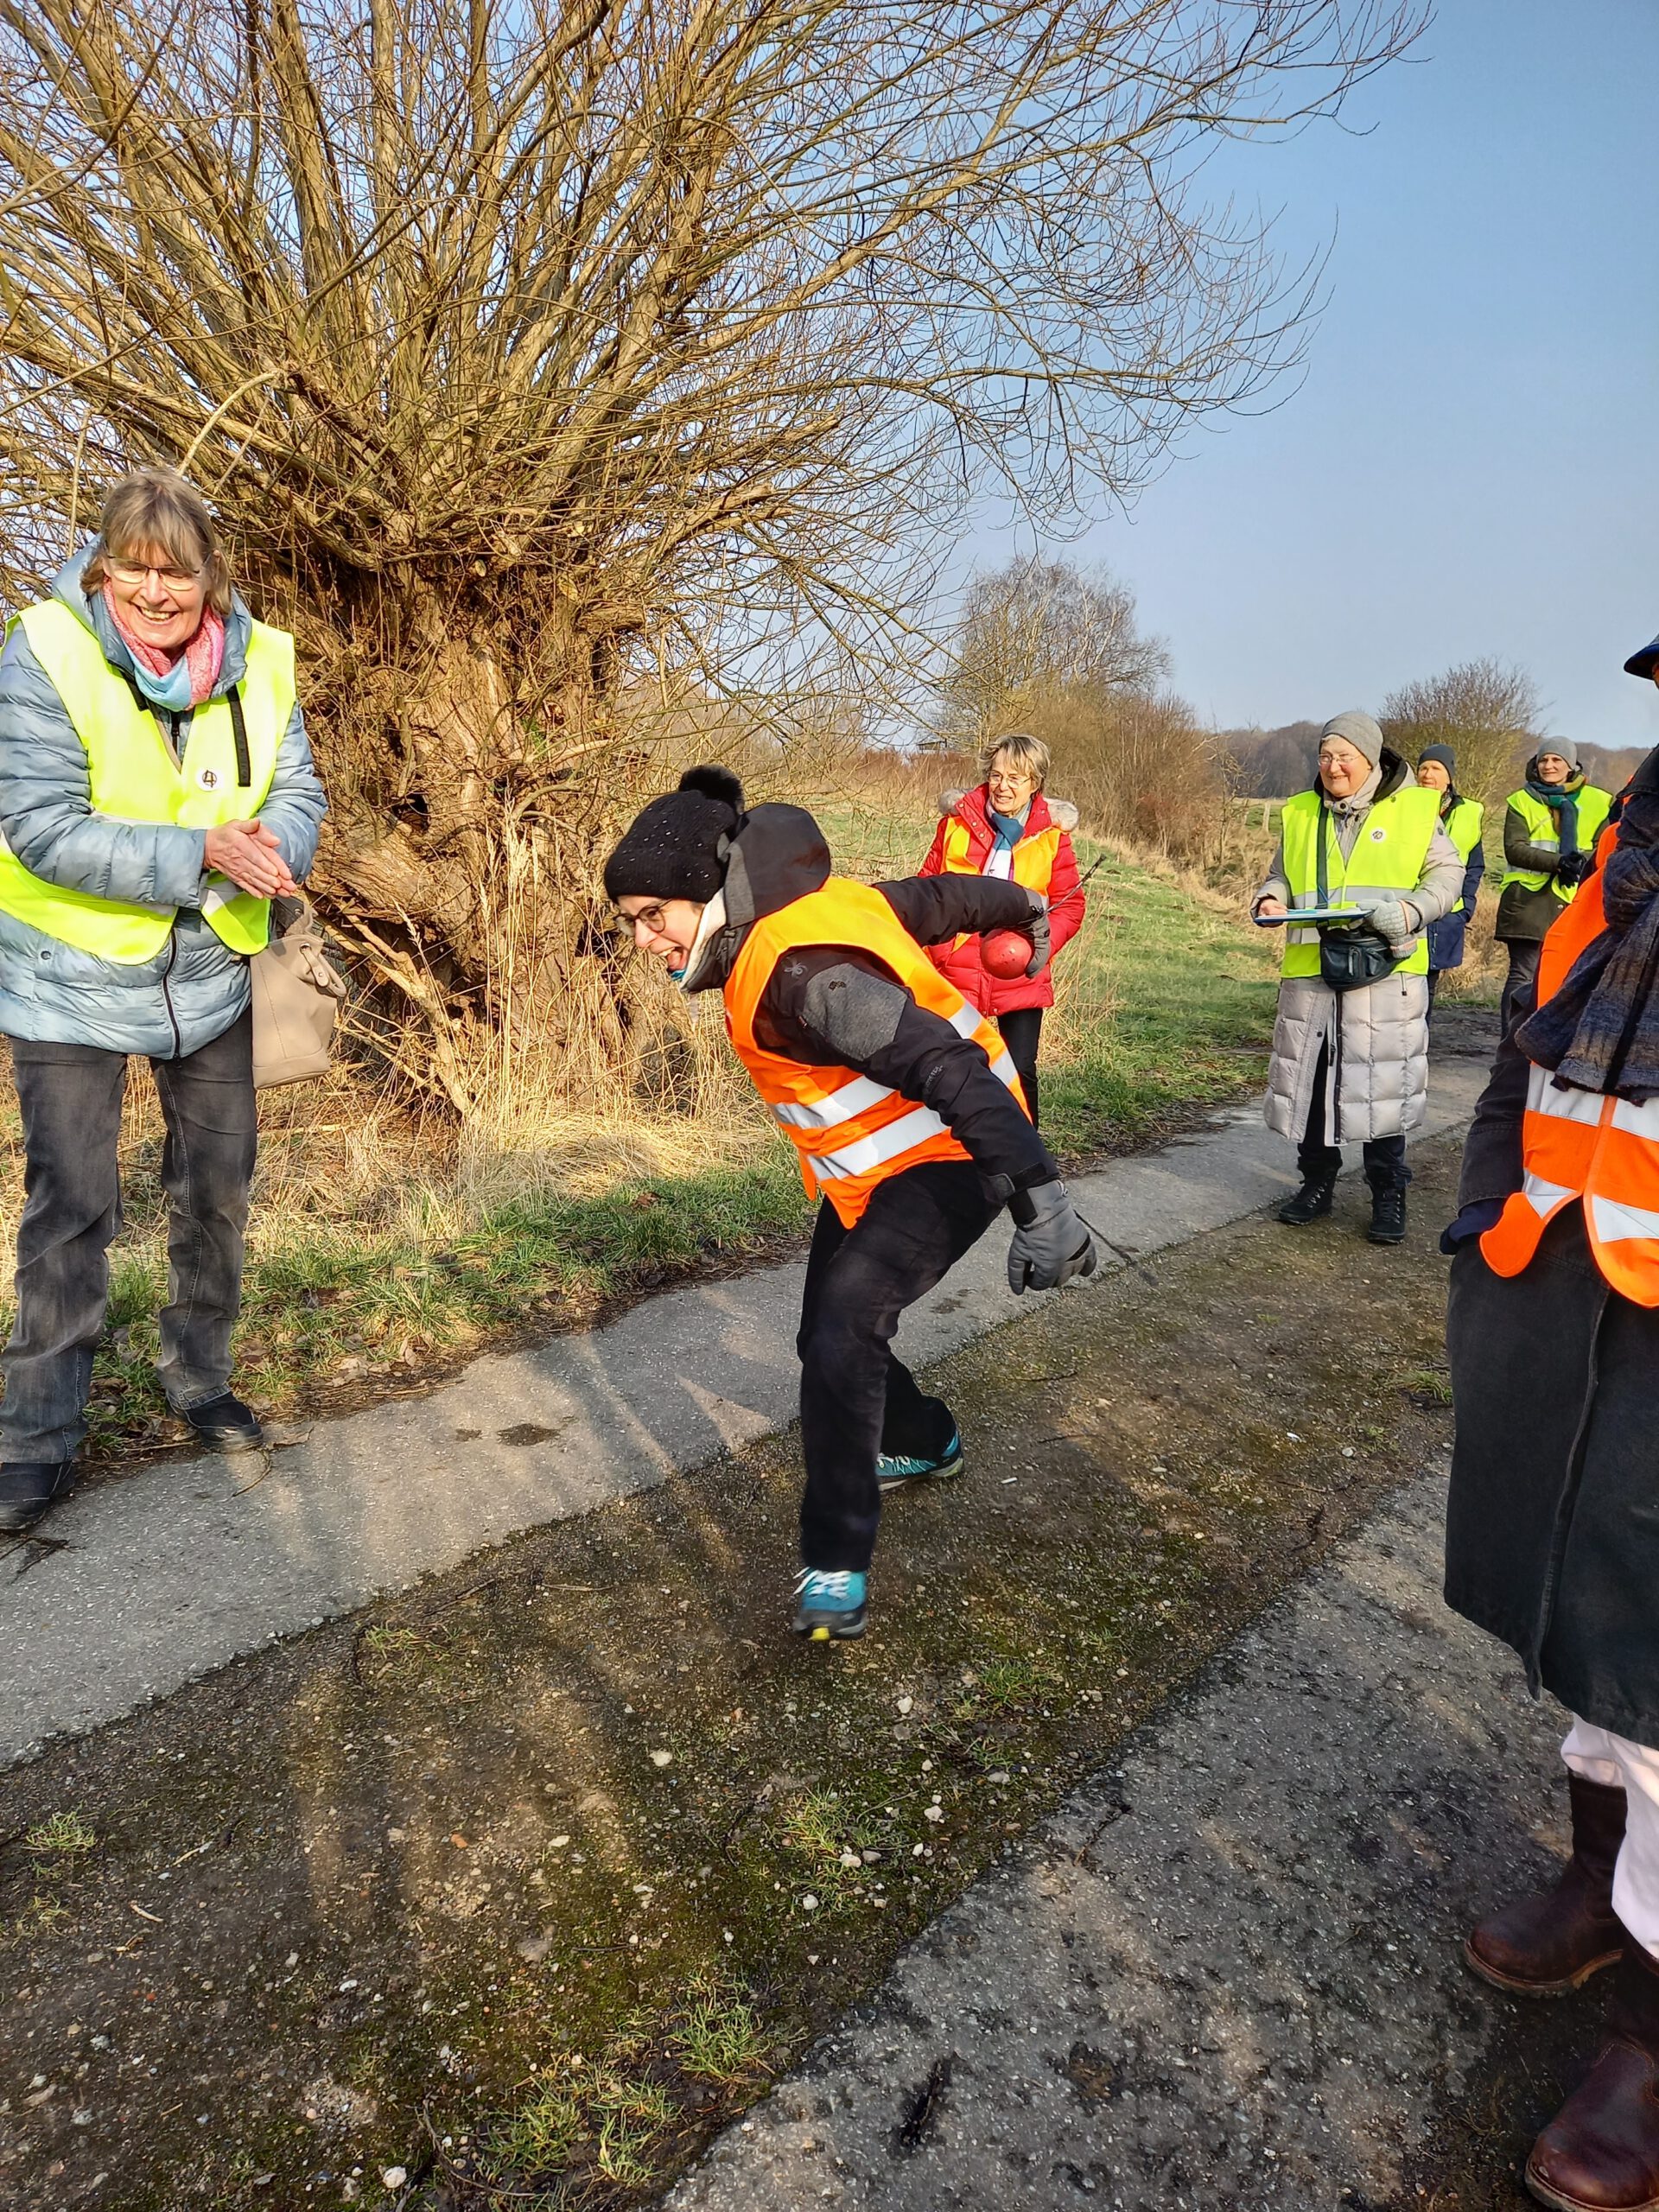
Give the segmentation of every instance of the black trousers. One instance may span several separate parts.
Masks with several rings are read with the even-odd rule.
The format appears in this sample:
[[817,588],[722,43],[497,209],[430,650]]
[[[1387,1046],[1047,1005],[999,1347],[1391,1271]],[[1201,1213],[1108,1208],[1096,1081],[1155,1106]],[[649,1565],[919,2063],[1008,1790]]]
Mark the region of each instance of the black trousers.
[[[93,1046],[10,1040],[26,1150],[26,1202],[17,1234],[16,1320],[2,1359],[6,1389],[0,1411],[0,1462],[60,1461],[72,1457],[85,1433],[84,1413],[108,1297],[107,1249],[121,1224],[117,1151],[128,1058]],[[207,1402],[228,1387],[257,1135],[250,1010],[219,1037],[188,1057],[151,1062],[166,1124],[161,1178],[168,1202],[168,1298],[160,1319],[160,1379],[176,1411]]]
[[902,1312],[936,1285],[986,1230],[1001,1206],[970,1162],[926,1162],[882,1181],[855,1227],[846,1230],[826,1200],[820,1209],[808,1262],[798,1347],[802,1362],[801,1416],[806,1481],[801,1516],[801,1555],[805,1567],[827,1572],[868,1569],[881,1506],[875,1465],[880,1452],[931,1457],[941,1455],[955,1432],[955,1419],[943,1401],[925,1395],[890,1346]]
[[[1297,1155],[1299,1169],[1306,1180],[1338,1173],[1342,1165],[1341,1147],[1326,1143],[1325,1135],[1329,1065],[1328,1048],[1322,1045],[1317,1063],[1308,1116]],[[1366,1141],[1363,1147],[1364,1173],[1372,1189],[1402,1188],[1410,1179],[1406,1165],[1406,1139],[1403,1134]]]
[[1542,940],[1508,942],[1509,966],[1501,1001],[1502,1033],[1506,1038],[1520,1020],[1532,1010],[1542,948]]
[[1038,1126],[1039,1119],[1038,1079],[1036,1067],[1044,1010],[1041,1007],[1009,1011],[996,1017],[997,1027],[1020,1078],[1033,1125]]

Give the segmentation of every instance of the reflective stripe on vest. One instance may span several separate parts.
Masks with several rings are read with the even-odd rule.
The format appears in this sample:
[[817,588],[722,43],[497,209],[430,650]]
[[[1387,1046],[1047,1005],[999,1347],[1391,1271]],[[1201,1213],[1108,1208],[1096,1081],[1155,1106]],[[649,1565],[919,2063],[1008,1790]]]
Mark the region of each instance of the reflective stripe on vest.
[[[1522,817],[1530,843],[1559,852],[1558,817],[1548,805],[1523,789],[1510,794],[1506,805]],[[1586,784],[1576,793],[1578,842],[1581,850],[1592,851],[1612,804],[1611,794]],[[1515,884],[1534,892],[1548,887],[1565,906],[1573,899],[1575,887],[1561,885],[1551,873],[1507,867],[1500,879],[1500,892]]]
[[917,1001],[982,1047],[992,1069],[1024,1107],[1017,1072],[994,1024],[966,1002],[902,927],[885,897],[869,887],[832,876],[820,889],[757,921],[746,937],[724,989],[728,1027],[735,1050],[774,1118],[796,1147],[808,1195],[823,1192],[847,1227],[856,1222],[881,1179],[929,1160],[964,1160],[970,1157],[936,1112],[845,1066],[816,1066],[767,1052],[754,1038],[753,1021],[779,958],[799,946],[842,946],[864,951],[880,960]]
[[[1353,903],[1365,897],[1399,898],[1417,889],[1439,821],[1439,793],[1409,785],[1378,801],[1370,809],[1346,861],[1342,855],[1334,823],[1325,820],[1329,901],[1333,905]],[[1313,789],[1287,800],[1281,816],[1285,872],[1293,909],[1318,906],[1318,841],[1322,824],[1321,794]],[[1319,931],[1287,926],[1281,973],[1287,977],[1317,976],[1319,972]],[[1427,936],[1420,931],[1410,953],[1395,973],[1427,973]]]
[[[1497,1274],[1513,1278],[1530,1263],[1549,1221],[1573,1200],[1583,1200],[1586,1238],[1601,1274],[1614,1289],[1642,1306],[1659,1306],[1659,1099],[1640,1103],[1558,1085],[1550,1071],[1535,1066],[1531,1070],[1522,1134],[1523,1187],[1510,1197],[1497,1224],[1480,1238],[1482,1253]],[[1548,933],[1540,960],[1539,1004],[1554,996],[1578,957],[1605,928],[1599,866]],[[1603,839],[1602,861],[1617,838]]]
[[[233,718],[226,699],[212,700],[192,714],[182,766],[174,760],[157,716],[140,706],[125,678],[106,661],[94,633],[59,601],[33,606],[14,620],[62,702],[86,753],[92,811],[104,819],[204,829],[256,816],[267,798],[296,698],[292,639],[260,623],[251,624],[240,696],[249,757],[249,781],[239,782]],[[0,908],[52,938],[120,964],[137,964],[159,954],[175,921],[175,910],[101,898],[62,888],[32,874],[9,849],[0,849]],[[245,894],[221,875],[210,876],[200,908],[204,918],[231,950],[251,956],[269,940],[269,902]]]

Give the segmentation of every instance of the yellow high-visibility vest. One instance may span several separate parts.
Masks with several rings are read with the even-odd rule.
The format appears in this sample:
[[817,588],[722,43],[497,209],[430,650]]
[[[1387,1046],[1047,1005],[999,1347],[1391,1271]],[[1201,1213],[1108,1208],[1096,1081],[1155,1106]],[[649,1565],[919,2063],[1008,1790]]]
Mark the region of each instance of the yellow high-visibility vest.
[[[194,709],[183,765],[175,761],[156,715],[142,707],[124,677],[108,663],[94,633],[59,601],[48,601],[28,608],[6,626],[21,626],[38,663],[54,685],[87,753],[92,810],[110,819],[205,829],[256,817],[269,793],[296,696],[292,637],[260,623],[251,624],[244,677],[238,688],[247,755],[245,771],[238,760],[235,719],[228,699],[219,697]],[[168,939],[177,910],[108,899],[61,887],[31,874],[0,840],[0,909],[63,943],[118,963],[137,964],[156,957]],[[231,950],[251,957],[270,941],[270,901],[244,893],[224,876],[209,876],[201,906],[202,916]]]
[[[1541,847],[1559,849],[1559,817],[1554,810],[1524,788],[1510,794],[1506,805],[1521,816],[1527,827],[1529,842]],[[1611,807],[1611,794],[1586,783],[1572,796],[1576,801],[1578,839],[1580,850],[1591,854]],[[1571,901],[1577,886],[1562,884],[1554,875],[1541,871],[1507,868],[1500,880],[1500,892],[1516,883],[1534,893],[1548,887],[1564,905]]]
[[[1375,803],[1362,824],[1351,854],[1344,859],[1334,823],[1322,817],[1321,794],[1317,789],[1300,793],[1286,801],[1281,817],[1284,863],[1292,909],[1318,906],[1318,837],[1325,835],[1328,899],[1332,906],[1357,903],[1365,895],[1394,898],[1408,895],[1418,887],[1439,821],[1439,792],[1408,785]],[[1319,930],[1288,925],[1281,973],[1286,976],[1317,976],[1320,972]],[[1394,972],[1426,974],[1428,967],[1427,935],[1420,932],[1411,952]]]
[[[1480,843],[1484,831],[1484,808],[1479,803],[1462,798],[1443,818],[1443,825],[1465,866],[1477,846]],[[1461,895],[1452,913],[1460,913],[1465,910]]]

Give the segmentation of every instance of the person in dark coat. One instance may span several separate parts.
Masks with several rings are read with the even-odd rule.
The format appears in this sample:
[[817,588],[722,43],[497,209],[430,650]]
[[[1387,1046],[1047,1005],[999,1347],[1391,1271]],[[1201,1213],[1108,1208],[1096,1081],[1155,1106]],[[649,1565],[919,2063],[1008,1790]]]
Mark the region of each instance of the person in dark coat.
[[1521,996],[1535,983],[1542,941],[1589,869],[1596,838],[1608,814],[1611,795],[1588,782],[1582,766],[1571,760],[1563,745],[1549,741],[1528,761],[1523,785],[1507,798],[1503,830],[1504,869],[1501,877],[1494,936],[1509,951],[1509,969],[1501,1001],[1504,1030],[1513,1027]]
[[[1621,794],[1591,874],[1544,942],[1539,974],[1503,1045],[1465,1145],[1459,1215],[1442,1241],[1452,1255],[1448,1338],[1457,1427],[1447,1514],[1446,1597],[1452,1607],[1515,1648],[1534,1693],[1548,1688],[1573,1716],[1562,1748],[1572,1812],[1573,1856],[1549,1890],[1505,1904],[1480,1923],[1465,1947],[1468,1965],[1488,1981],[1517,1996],[1554,1996],[1616,1967],[1605,2039],[1588,2075],[1533,2146],[1525,2177],[1535,2197],[1575,2212],[1659,2212],[1659,749]],[[1658,639],[1625,664],[1649,678],[1659,666]]]
[[1465,798],[1455,787],[1456,759],[1452,747],[1436,743],[1424,747],[1418,764],[1417,776],[1420,785],[1440,792],[1440,822],[1464,862],[1464,879],[1458,904],[1448,913],[1427,925],[1429,1008],[1432,1014],[1442,972],[1460,967],[1464,960],[1466,927],[1473,915],[1486,864],[1482,843],[1484,810],[1479,803]]

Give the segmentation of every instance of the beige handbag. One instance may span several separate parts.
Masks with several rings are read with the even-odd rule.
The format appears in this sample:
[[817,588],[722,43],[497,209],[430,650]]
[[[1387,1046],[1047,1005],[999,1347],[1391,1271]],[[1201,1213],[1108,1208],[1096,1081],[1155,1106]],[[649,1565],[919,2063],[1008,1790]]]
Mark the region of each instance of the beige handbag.
[[256,1088],[276,1087],[327,1073],[338,1007],[346,986],[327,957],[322,935],[308,902],[284,901],[299,906],[297,919],[251,961],[253,1025],[253,1079]]

